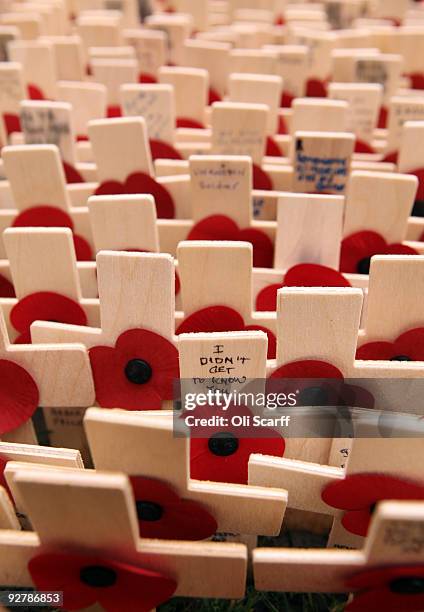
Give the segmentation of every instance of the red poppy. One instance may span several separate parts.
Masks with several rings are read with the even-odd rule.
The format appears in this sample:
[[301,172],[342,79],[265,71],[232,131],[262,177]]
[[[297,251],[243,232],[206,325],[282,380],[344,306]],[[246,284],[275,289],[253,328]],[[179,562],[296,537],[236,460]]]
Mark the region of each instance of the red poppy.
[[284,287],[351,287],[349,281],[342,276],[339,272],[328,267],[315,264],[299,264],[289,269],[285,275],[282,283],[270,285],[261,290],[258,294],[256,300],[256,311],[275,311],[277,306],[277,291]]
[[99,185],[95,192],[95,195],[109,195],[132,194],[150,194],[154,196],[158,218],[174,218],[175,214],[175,208],[172,196],[164,186],[159,183],[153,178],[147,174],[140,172],[136,172],[129,175],[126,179],[124,183],[116,180],[105,181]]
[[63,161],[62,163],[64,170],[66,182],[67,184],[84,183],[85,181],[83,177],[75,167],[68,163]]
[[424,90],[424,74],[420,72],[421,73],[411,73],[407,75],[409,77],[410,81],[410,85],[412,89],[419,90]]
[[130,410],[160,410],[162,401],[173,399],[173,381],[179,377],[179,367],[178,352],[175,346],[165,338],[153,332],[142,329],[131,329],[121,334],[116,342],[115,347],[100,346],[91,348],[89,353],[93,374],[97,401],[100,406],[106,408],[120,408]]
[[209,90],[209,95],[208,104],[210,107],[213,103],[222,101],[222,97],[220,95],[214,88],[210,87]]
[[267,156],[276,157],[280,157],[283,155],[280,147],[274,139],[273,137],[269,136],[267,137],[266,146],[266,154]]
[[401,478],[379,473],[360,473],[346,476],[343,480],[332,482],[323,489],[321,496],[324,502],[330,506],[346,511],[342,519],[342,524],[347,531],[360,536],[366,536],[373,512],[377,503],[384,500],[424,500],[424,484]]
[[72,299],[53,292],[37,292],[21,299],[13,308],[10,314],[10,320],[13,326],[20,334],[14,344],[27,344],[31,343],[30,327],[33,322],[38,320],[71,324],[78,325],[87,325],[87,318],[85,312],[79,304]]
[[23,367],[9,360],[1,359],[0,362],[0,435],[16,429],[30,419],[38,406],[39,396],[37,385],[31,376]]
[[280,105],[281,108],[291,108],[292,104],[292,103],[295,98],[292,94],[287,91],[283,91],[281,98]]
[[205,126],[200,122],[194,119],[186,117],[178,117],[176,120],[176,124],[177,128],[184,128],[201,129],[205,129]]
[[379,118],[378,119],[378,123],[377,127],[380,129],[384,129],[387,127],[388,115],[388,110],[386,107],[382,106],[380,110]]
[[[73,232],[74,225],[70,216],[63,210],[53,206],[34,206],[19,213],[12,224],[13,227],[65,227],[70,228]],[[88,242],[81,236],[74,234],[73,237],[77,261],[86,261],[92,259],[92,249]]]
[[401,255],[418,254],[415,250],[410,247],[399,243],[387,244],[386,240],[379,234],[373,231],[361,231],[350,235],[342,241],[340,263],[340,271],[346,273],[350,273],[369,274],[370,265],[372,256],[377,255],[387,255],[392,254]]
[[15,292],[13,284],[6,278],[4,276],[0,274],[0,297],[3,298],[14,298],[15,296]]
[[354,592],[354,599],[345,607],[346,612],[373,612],[377,610],[384,610],[388,612],[421,612],[424,608],[424,565],[413,565],[391,566],[387,566],[367,569],[351,576],[347,581],[346,586]]
[[177,271],[175,271],[175,296],[176,296],[180,293],[181,285],[180,279],[179,275]]
[[28,563],[28,569],[35,586],[40,591],[63,591],[63,608],[67,610],[78,610],[98,603],[108,612],[120,612],[124,609],[128,612],[147,612],[169,599],[178,587],[176,581],[161,573],[98,555],[69,553],[52,553],[36,554]]
[[4,473],[8,460],[7,458],[0,454],[0,487],[3,487],[9,494],[10,496],[10,493],[6,479]]
[[157,81],[156,77],[152,75],[147,73],[141,72],[138,79],[139,83],[148,84],[153,84],[157,83]]
[[357,138],[355,145],[354,153],[359,153],[374,154],[375,152],[374,148],[368,143],[365,141],[358,139]]
[[253,163],[253,189],[259,190],[272,191],[273,189],[273,183],[271,178],[268,173],[263,170],[259,165]]
[[396,165],[397,165],[398,161],[399,152],[398,151],[394,151],[385,155],[385,156],[382,161],[388,163],[392,163]]
[[246,325],[241,315],[235,309],[225,306],[216,305],[207,307],[193,313],[184,319],[177,329],[176,334],[205,332],[203,333],[237,331],[251,331],[249,330],[264,331],[268,337],[268,359],[274,359],[276,355],[276,339],[274,334],[267,328],[257,325]]
[[306,89],[306,96],[310,97],[327,98],[327,80],[322,80],[315,78],[311,78],[307,80]]
[[282,26],[286,24],[286,21],[283,15],[281,14],[280,14],[276,16],[274,21],[274,25],[278,26]]
[[280,115],[279,118],[278,130],[278,134],[289,134],[286,122],[284,116]]
[[[230,421],[235,417],[252,417],[251,412],[244,406],[230,406],[225,414],[229,424],[225,426],[207,427],[207,437],[191,437],[190,446],[190,455],[191,477],[195,479],[240,484],[248,484],[248,462],[250,455],[254,453],[282,457],[285,449],[285,442],[278,432],[268,427],[233,426]],[[205,406],[196,408],[191,414],[196,418],[210,418],[215,413],[219,416],[223,416],[222,407]],[[201,436],[201,429],[196,431]]]
[[122,116],[122,111],[120,106],[118,105],[108,105],[107,108],[106,114],[107,118],[117,118]]
[[33,84],[28,84],[27,88],[29,100],[44,100],[46,99],[44,94],[42,90],[37,86]]
[[158,140],[150,139],[150,147],[153,160],[162,159],[172,159],[181,160],[182,158],[179,152],[171,145],[165,142]]
[[6,130],[8,137],[11,133],[16,132],[21,132],[21,130],[20,119],[18,115],[11,113],[4,113],[3,118]]
[[393,342],[378,341],[368,343],[357,349],[356,355],[356,359],[365,360],[403,361],[424,361],[424,328],[415,328],[402,334]]
[[214,534],[217,529],[217,522],[203,506],[193,501],[181,499],[169,485],[158,480],[139,476],[132,476],[130,480],[133,488],[140,531],[140,537],[149,538],[187,540],[203,540]]
[[274,249],[271,239],[261,230],[250,228],[240,229],[236,223],[232,219],[225,215],[211,215],[196,223],[189,233],[187,239],[190,240],[198,240],[241,241],[251,242],[253,248],[253,266],[258,267],[271,268],[273,264]]

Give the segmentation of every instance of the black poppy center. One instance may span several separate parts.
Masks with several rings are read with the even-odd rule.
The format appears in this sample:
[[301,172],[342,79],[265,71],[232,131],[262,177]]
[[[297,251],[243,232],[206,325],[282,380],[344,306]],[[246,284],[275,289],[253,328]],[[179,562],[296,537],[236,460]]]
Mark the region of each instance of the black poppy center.
[[399,578],[392,580],[389,584],[390,590],[394,593],[409,595],[415,595],[424,594],[424,578],[416,576],[407,576],[405,577]]
[[154,502],[146,500],[136,500],[136,507],[137,515],[139,520],[147,521],[151,522],[158,521],[162,518],[164,511],[162,506]]
[[229,456],[235,453],[238,449],[239,445],[239,441],[232,433],[228,432],[220,432],[211,436],[208,441],[208,446],[210,451],[215,455],[224,457]]
[[152,375],[152,368],[149,363],[141,359],[136,358],[129,361],[125,368],[125,374],[127,378],[131,383],[141,385],[147,383],[151,379]]
[[325,388],[318,386],[313,387],[308,387],[302,390],[299,397],[298,405],[305,406],[322,406],[327,405],[329,399],[328,394]]
[[116,582],[117,578],[116,572],[112,569],[108,567],[97,565],[83,567],[80,571],[80,578],[82,582],[91,587],[101,588],[113,586]]
[[390,361],[412,361],[412,360],[409,356],[405,355],[398,355],[390,358]]
[[368,275],[370,270],[371,261],[371,257],[366,257],[362,259],[357,263],[357,272],[360,274]]

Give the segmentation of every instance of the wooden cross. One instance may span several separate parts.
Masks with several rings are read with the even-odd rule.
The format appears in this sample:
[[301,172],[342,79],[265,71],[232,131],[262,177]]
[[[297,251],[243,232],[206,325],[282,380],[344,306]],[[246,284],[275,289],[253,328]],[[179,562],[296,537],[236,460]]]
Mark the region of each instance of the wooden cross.
[[[88,471],[28,470],[23,469],[16,471],[14,481],[35,532],[2,531],[0,535],[1,560],[0,565],[0,580],[4,586],[32,586],[34,582],[28,568],[34,568],[41,554],[59,554],[63,563],[69,554],[76,555],[82,569],[93,564],[93,557],[109,574],[115,567],[118,574],[131,568],[138,568],[138,572],[154,572],[161,581],[162,589],[143,602],[143,589],[131,598],[128,589],[122,591],[123,606],[137,604],[147,611],[171,595],[198,597],[236,598],[244,595],[247,561],[246,547],[240,544],[157,541],[139,538],[134,499],[128,478],[121,474],[101,474]],[[95,603],[104,594],[95,589],[89,603]],[[39,588],[49,574],[41,572],[35,582]],[[65,591],[65,605],[68,597],[78,597],[78,593]],[[126,564],[126,570],[119,569],[118,562]],[[84,585],[91,584],[87,576]],[[99,511],[103,517],[99,521]]]
[[[367,595],[371,596],[371,601],[384,601],[387,606],[391,605],[400,610],[412,596],[407,594],[414,592],[417,599],[422,592],[422,568],[423,538],[422,523],[424,507],[423,502],[384,502],[377,508],[364,549],[358,551],[309,549],[260,548],[253,552],[255,586],[258,590],[296,592],[354,592],[353,603],[358,604],[354,609],[361,610],[368,604]],[[415,591],[409,590],[414,585]],[[421,607],[417,601],[417,609]]]
[[0,112],[4,120],[7,133],[9,135],[13,132],[20,132],[19,115],[19,107],[20,103],[26,96],[22,67],[18,62],[1,62],[0,67]]
[[96,83],[69,81],[58,81],[58,98],[63,101],[71,105],[71,111],[74,128],[77,140],[88,140],[88,122],[94,119],[100,119],[105,117],[106,111],[106,98],[107,92],[105,86],[100,83]]
[[206,70],[197,68],[169,67],[165,66],[159,69],[159,79],[160,83],[171,85],[174,91],[176,112],[177,127],[201,128],[205,128],[205,109],[208,102],[209,80],[208,74]]
[[[218,532],[227,532],[239,534],[279,534],[287,500],[284,491],[268,490],[260,487],[251,489],[245,485],[221,484],[190,479],[189,454],[189,437],[177,437],[174,432],[173,415],[169,412],[147,412],[137,415],[120,411],[106,411],[94,408],[87,411],[84,423],[95,467],[99,470],[114,471],[121,471],[131,476],[138,476],[158,480],[169,485],[182,498],[200,503],[215,517]],[[222,336],[217,341],[232,345],[233,350],[243,350],[253,354],[255,347],[258,348],[257,338],[251,333],[249,338],[233,337],[236,335]],[[186,354],[189,341],[193,346],[189,348],[192,353],[196,343],[211,344],[206,338],[187,336],[181,342],[182,356]]]
[[123,30],[122,34],[126,42],[134,47],[139,66],[139,80],[143,83],[155,83],[157,79],[159,68],[166,63],[166,33],[159,30],[147,29],[141,29],[127,29]]
[[30,96],[33,95],[40,99],[55,99],[57,95],[57,79],[52,46],[47,42],[27,40],[11,41],[8,47],[11,61],[22,64],[24,81],[29,91]]
[[106,87],[107,93],[107,98],[108,116],[113,117],[120,116],[120,86],[127,83],[136,83],[138,79],[138,64],[135,58],[129,59],[99,58],[101,59],[93,59],[90,63],[91,68],[95,82],[101,83]]

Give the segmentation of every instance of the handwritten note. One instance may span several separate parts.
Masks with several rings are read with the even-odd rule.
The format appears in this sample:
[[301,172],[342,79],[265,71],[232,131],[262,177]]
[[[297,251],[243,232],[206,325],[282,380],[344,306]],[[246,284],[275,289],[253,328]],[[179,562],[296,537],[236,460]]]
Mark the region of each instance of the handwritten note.
[[130,116],[141,116],[145,119],[147,126],[149,138],[169,143],[173,143],[174,139],[175,123],[175,114],[173,92],[172,87],[165,85],[124,85],[121,90],[123,110],[125,115]]
[[26,101],[21,104],[21,112],[20,114],[22,130],[24,134],[26,144],[52,144],[58,147],[63,160],[71,164],[75,164],[74,149],[74,141],[71,123],[71,106],[65,103],[33,102]]
[[21,100],[25,98],[25,91],[20,70],[16,64],[12,65],[7,63],[0,67],[0,110],[4,113],[12,113],[17,114],[19,111],[19,105]]
[[424,95],[423,97],[411,99],[398,97],[391,98],[388,126],[388,150],[391,151],[397,150],[400,145],[404,123],[407,121],[424,121]]
[[344,100],[348,102],[348,116],[347,131],[355,133],[357,137],[366,142],[372,141],[382,100],[382,87],[378,84],[338,84],[329,84],[329,92],[332,99]]
[[265,150],[265,146],[268,110],[265,105],[258,105],[230,103],[218,103],[213,105],[212,116],[212,153],[227,155],[248,155],[252,157],[254,163],[261,163]]
[[349,174],[350,164],[354,143],[354,137],[347,134],[337,141],[335,133],[325,137],[320,135],[308,136],[306,131],[300,137],[298,132],[295,139],[294,148],[294,182],[295,191],[311,193],[344,194]]

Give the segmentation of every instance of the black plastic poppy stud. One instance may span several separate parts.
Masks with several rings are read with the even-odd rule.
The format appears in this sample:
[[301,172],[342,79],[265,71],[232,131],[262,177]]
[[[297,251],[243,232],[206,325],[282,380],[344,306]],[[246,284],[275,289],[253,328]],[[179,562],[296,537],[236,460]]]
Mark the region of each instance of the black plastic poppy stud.
[[129,382],[139,385],[146,384],[151,378],[153,373],[152,368],[149,363],[141,359],[136,358],[131,360],[126,364],[125,371],[125,375]]
[[415,576],[407,576],[395,579],[390,582],[389,585],[391,592],[400,594],[415,595],[424,594],[424,578]]
[[80,571],[80,580],[90,587],[101,588],[113,586],[116,582],[117,578],[116,572],[111,568],[98,565],[84,566]]
[[157,521],[161,519],[163,515],[163,507],[156,503],[151,501],[143,500],[137,500],[136,503],[136,508],[138,519],[141,521],[147,521],[152,522]]
[[238,450],[239,444],[239,440],[230,432],[219,432],[211,436],[208,441],[208,447],[212,454],[224,457],[229,456],[233,454]]
[[359,274],[368,275],[370,270],[371,261],[371,257],[366,257],[362,259],[357,263],[357,271]]

